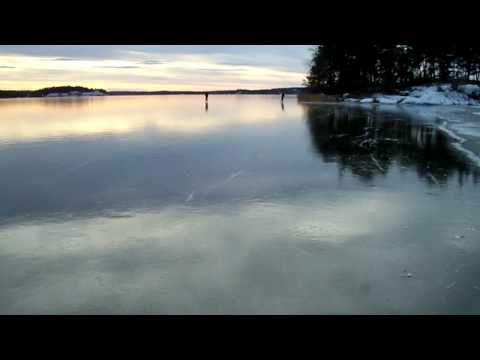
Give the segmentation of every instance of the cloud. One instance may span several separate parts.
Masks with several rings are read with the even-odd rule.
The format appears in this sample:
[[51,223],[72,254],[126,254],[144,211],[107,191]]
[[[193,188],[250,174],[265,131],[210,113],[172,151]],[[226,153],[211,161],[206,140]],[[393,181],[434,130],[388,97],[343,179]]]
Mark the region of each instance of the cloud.
[[121,69],[133,69],[140,68],[139,66],[129,65],[125,65],[123,66],[97,66],[100,68],[104,68]]
[[71,83],[81,83],[86,86],[104,88],[108,90],[132,89],[141,90],[214,90],[242,88],[262,88],[300,86],[308,67],[309,45],[174,45],[140,46],[113,45],[103,46],[62,46],[18,46],[0,45],[0,63],[11,64],[22,71],[4,71],[0,80],[0,89],[38,88],[57,85],[67,85]]
[[12,66],[8,66],[0,65],[0,69],[13,69],[17,67]]
[[0,54],[11,54],[44,57],[56,57],[61,61],[70,61],[65,59],[95,59],[99,60],[135,58],[145,64],[157,64],[159,60],[155,60],[159,55],[163,58],[176,58],[180,56],[200,55],[215,59],[219,62],[225,61],[234,63],[249,64],[267,61],[273,66],[286,62],[299,63],[310,56],[309,50],[312,45],[154,45],[150,46],[102,45],[85,45],[65,46],[61,45],[51,46],[37,45],[33,46],[19,45],[0,45]]
[[155,65],[162,64],[166,63],[164,61],[154,60],[145,60],[141,62],[141,64],[150,65]]
[[0,54],[19,55],[42,57],[76,58],[87,59],[100,59],[115,56],[120,47],[109,45],[32,45],[0,45]]
[[71,58],[61,57],[59,58],[52,59],[55,61],[77,61],[82,60],[77,58]]

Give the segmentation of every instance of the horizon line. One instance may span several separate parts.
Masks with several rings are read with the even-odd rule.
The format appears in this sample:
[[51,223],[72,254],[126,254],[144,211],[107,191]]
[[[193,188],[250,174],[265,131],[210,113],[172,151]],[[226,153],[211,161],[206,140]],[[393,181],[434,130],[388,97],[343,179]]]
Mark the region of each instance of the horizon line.
[[275,87],[269,88],[265,87],[263,88],[242,88],[230,89],[218,90],[220,89],[212,90],[149,90],[142,90],[138,89],[134,90],[114,89],[108,89],[89,87],[81,85],[59,85],[57,86],[48,86],[40,88],[34,89],[0,89],[0,91],[23,92],[34,92],[47,89],[52,89],[66,87],[80,87],[85,88],[91,90],[102,90],[108,92],[146,92],[150,93],[157,92],[173,92],[196,93],[214,92],[237,91],[261,91],[266,90],[287,89],[291,89],[306,88],[306,86],[297,86]]

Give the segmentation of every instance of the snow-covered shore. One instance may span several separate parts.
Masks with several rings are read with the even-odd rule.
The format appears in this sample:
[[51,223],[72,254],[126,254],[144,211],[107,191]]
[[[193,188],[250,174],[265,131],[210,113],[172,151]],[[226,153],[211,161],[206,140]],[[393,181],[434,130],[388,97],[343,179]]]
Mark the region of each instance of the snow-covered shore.
[[480,105],[480,86],[472,84],[460,85],[455,90],[451,84],[442,84],[440,85],[420,86],[414,87],[400,95],[391,95],[377,94],[370,97],[360,98],[356,98],[344,96],[344,101],[348,102],[369,103],[392,104],[404,104],[427,105],[462,105],[467,106],[471,105],[476,106]]

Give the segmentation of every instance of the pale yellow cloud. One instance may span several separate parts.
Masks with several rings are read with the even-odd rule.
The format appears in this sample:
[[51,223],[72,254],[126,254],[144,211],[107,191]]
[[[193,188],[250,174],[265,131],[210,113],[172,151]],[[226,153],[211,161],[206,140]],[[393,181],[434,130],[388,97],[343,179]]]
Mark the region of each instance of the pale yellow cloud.
[[103,88],[109,90],[203,90],[249,88],[253,89],[289,86],[300,86],[304,77],[302,72],[282,70],[263,66],[245,65],[233,65],[218,63],[206,56],[194,55],[183,55],[167,61],[150,64],[146,64],[142,61],[129,59],[122,60],[114,59],[83,59],[18,55],[0,55],[0,64],[5,68],[0,68],[0,89],[34,89],[51,86],[68,85],[80,85],[90,87]]

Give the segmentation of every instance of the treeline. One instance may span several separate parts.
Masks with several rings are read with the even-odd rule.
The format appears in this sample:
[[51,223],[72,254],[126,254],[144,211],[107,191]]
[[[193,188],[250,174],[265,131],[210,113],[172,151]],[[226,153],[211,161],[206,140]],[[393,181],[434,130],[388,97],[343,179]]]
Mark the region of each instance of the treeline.
[[372,92],[377,91],[392,92],[409,86],[440,82],[478,82],[480,78],[480,46],[424,44],[406,44],[400,45],[392,44],[371,43],[367,44],[326,44],[317,46],[314,50],[309,73],[306,80],[306,84],[311,91],[317,91],[329,94],[341,94],[345,92]]
[[76,92],[78,93],[93,92],[97,91],[105,94],[108,92],[107,91],[103,89],[99,89],[89,88],[78,86],[59,86],[55,87],[51,87],[45,88],[38,90],[33,91],[33,93],[37,94],[39,96],[45,96],[52,93],[61,93],[59,94]]
[[52,93],[64,94],[75,93],[73,92],[82,93],[94,92],[96,91],[107,94],[107,91],[103,89],[92,89],[84,87],[78,86],[61,86],[57,87],[53,87],[45,88],[37,90],[0,90],[0,98],[6,98],[29,97],[42,97]]

